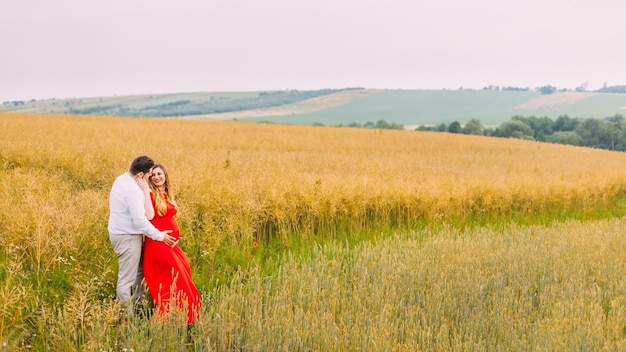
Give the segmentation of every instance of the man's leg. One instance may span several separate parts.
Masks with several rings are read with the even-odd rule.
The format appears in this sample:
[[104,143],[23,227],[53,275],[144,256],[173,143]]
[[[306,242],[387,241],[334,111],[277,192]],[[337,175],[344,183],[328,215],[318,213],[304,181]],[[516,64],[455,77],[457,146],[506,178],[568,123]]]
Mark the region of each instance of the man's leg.
[[135,306],[135,311],[138,312],[142,311],[143,309],[147,307],[146,296],[146,289],[147,285],[145,281],[143,270],[143,240],[142,243],[142,248],[136,278],[131,289],[133,305]]
[[116,290],[116,298],[120,301],[130,305],[128,307],[132,312],[131,299],[134,293],[139,293],[134,291],[140,291],[135,287],[138,277],[138,273],[142,252],[143,240],[141,235],[110,235],[110,239],[113,246],[114,250],[118,257],[118,278]]

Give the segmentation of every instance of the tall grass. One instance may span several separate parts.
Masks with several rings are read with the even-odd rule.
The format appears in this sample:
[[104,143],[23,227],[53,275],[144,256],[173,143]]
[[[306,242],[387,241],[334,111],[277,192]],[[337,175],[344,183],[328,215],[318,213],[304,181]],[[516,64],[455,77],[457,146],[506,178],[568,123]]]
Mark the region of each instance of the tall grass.
[[364,242],[354,247],[333,243],[318,247],[307,257],[284,257],[281,269],[273,276],[265,276],[255,269],[241,273],[232,284],[211,292],[212,304],[208,305],[202,327],[203,343],[219,350],[271,350],[442,351],[489,351],[564,350],[615,351],[626,349],[626,268],[624,231],[626,226],[621,219],[582,223],[573,221],[549,227],[509,225],[468,230],[443,228],[431,233],[415,232],[373,242]]
[[623,235],[626,226],[622,220],[599,220],[584,222],[572,221],[550,226],[527,226],[509,225],[462,230],[450,227],[430,232],[413,232],[350,246],[335,241],[316,247],[306,256],[283,256],[279,270],[268,276],[254,266],[238,272],[231,282],[205,292],[202,317],[188,334],[183,324],[153,324],[144,318],[117,321],[115,304],[90,300],[90,287],[79,287],[56,313],[46,311],[38,320],[36,335],[41,345],[50,350],[221,351],[241,350],[250,351],[336,350],[373,351],[550,351],[559,350],[618,351],[626,348],[626,260],[623,255],[626,245]]
[[[181,207],[182,247],[191,259],[196,282],[207,300],[203,319],[196,329],[196,348],[239,346],[249,350],[268,344],[246,318],[255,308],[246,306],[249,297],[229,290],[259,290],[258,285],[278,296],[273,281],[294,266],[306,268],[308,257],[289,259],[270,249],[278,243],[287,249],[314,238],[329,242],[326,256],[329,266],[354,245],[350,238],[371,238],[377,230],[435,234],[432,239],[445,238],[447,229],[499,224],[549,223],[566,218],[586,220],[612,216],[621,213],[626,185],[622,171],[626,154],[524,141],[414,132],[265,125],[239,123],[63,116],[0,114],[0,292],[0,335],[8,347],[58,350],[144,348],[161,339],[162,346],[173,346],[172,336],[180,334],[176,324],[159,329],[142,320],[133,323],[115,320],[116,303],[112,301],[117,263],[107,237],[108,192],[115,177],[126,170],[134,157],[145,153],[168,166]],[[371,337],[355,336],[360,344],[342,335],[354,323],[356,311],[368,308],[366,304],[348,299],[355,293],[349,285],[335,303],[346,313],[332,336],[321,332],[302,341],[303,346],[361,346]],[[308,291],[301,291],[299,299],[289,298],[291,313],[309,319],[301,307]],[[281,346],[293,346],[293,330],[267,336]],[[241,299],[238,310],[212,311],[231,299]],[[342,284],[333,272],[328,272],[323,285]],[[446,309],[456,310],[458,304],[451,297]],[[314,345],[317,338],[330,339],[327,345]],[[409,325],[407,335],[414,337],[416,325]],[[336,239],[345,239],[351,246],[341,247]],[[299,290],[299,280],[286,290]],[[255,276],[267,282],[255,284]],[[397,326],[386,333],[397,334]]]

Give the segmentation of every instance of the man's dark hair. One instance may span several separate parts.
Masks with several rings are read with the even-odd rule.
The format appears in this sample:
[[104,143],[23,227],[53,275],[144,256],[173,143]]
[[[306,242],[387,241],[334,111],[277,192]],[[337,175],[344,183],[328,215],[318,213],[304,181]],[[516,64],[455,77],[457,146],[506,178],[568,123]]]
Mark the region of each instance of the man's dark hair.
[[146,173],[150,170],[151,170],[155,163],[154,162],[151,158],[145,155],[141,156],[139,156],[135,158],[131,164],[129,171],[132,175],[135,175],[141,172]]

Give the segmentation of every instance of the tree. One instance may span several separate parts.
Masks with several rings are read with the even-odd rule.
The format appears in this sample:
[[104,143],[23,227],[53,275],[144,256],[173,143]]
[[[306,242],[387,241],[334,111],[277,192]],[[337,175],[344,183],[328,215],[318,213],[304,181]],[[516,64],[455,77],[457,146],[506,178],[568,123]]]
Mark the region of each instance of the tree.
[[449,125],[448,130],[449,133],[460,133],[461,129],[461,125],[458,121],[454,121]]
[[584,120],[579,126],[576,132],[582,137],[582,145],[585,146],[606,149],[610,149],[611,143],[610,134],[608,130],[606,125],[603,120],[595,118],[589,118]]
[[390,129],[403,130],[404,128],[404,126],[398,123],[392,122],[394,123],[390,123],[384,120],[379,120],[376,125],[376,128],[385,129]]
[[580,120],[576,118],[571,118],[566,114],[558,117],[556,121],[553,123],[552,130],[556,132],[559,131],[575,131],[580,123]]
[[501,124],[498,130],[501,137],[511,137],[527,139],[534,139],[534,131],[530,126],[519,120],[512,120],[514,119],[508,121]]
[[610,142],[610,150],[624,150],[624,146],[625,142],[623,139],[623,133],[622,133],[624,122],[624,116],[617,113],[613,116],[605,118],[607,128]]
[[362,126],[365,128],[373,128],[377,126],[373,123],[374,122],[369,121],[367,122]]
[[475,135],[483,135],[483,130],[484,130],[482,125],[478,119],[471,119],[470,121],[465,124],[466,125],[462,127],[460,132],[464,134]]
[[549,85],[547,85],[537,88],[537,90],[542,94],[552,94],[556,92],[557,90],[557,88],[553,86]]
[[520,131],[514,131],[512,135],[510,136],[513,138],[519,139],[534,140],[534,138],[530,135],[524,133]]
[[553,134],[553,121],[547,117],[543,117],[539,118],[534,116],[527,117],[516,115],[511,118],[514,120],[518,120],[530,126],[533,130],[533,136],[536,140],[541,141],[545,141],[547,136]]
[[573,131],[558,131],[548,137],[548,142],[553,143],[579,146],[582,145],[582,138],[577,132]]
[[388,129],[390,128],[390,124],[387,121],[383,120],[379,120],[376,124],[376,128],[384,129]]
[[588,88],[589,84],[588,82],[584,82],[579,85],[581,86],[576,87],[575,91],[578,92],[586,92]]

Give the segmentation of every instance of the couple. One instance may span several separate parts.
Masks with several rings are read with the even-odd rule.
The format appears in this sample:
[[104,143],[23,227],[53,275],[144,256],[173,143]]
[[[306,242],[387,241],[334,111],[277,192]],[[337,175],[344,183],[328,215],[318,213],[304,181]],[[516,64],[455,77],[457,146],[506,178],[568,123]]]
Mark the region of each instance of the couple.
[[148,156],[138,156],[131,164],[129,171],[117,177],[111,189],[109,201],[110,207],[110,214],[108,226],[109,237],[114,250],[118,257],[118,277],[116,291],[116,299],[125,303],[132,312],[132,306],[144,297],[144,277],[153,300],[158,310],[157,317],[164,318],[172,308],[187,308],[187,325],[192,324],[198,317],[201,305],[200,295],[192,280],[191,271],[188,259],[178,244],[180,233],[175,217],[177,209],[170,186],[167,171],[163,165],[157,164]]

